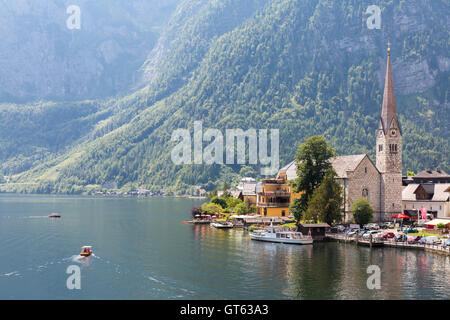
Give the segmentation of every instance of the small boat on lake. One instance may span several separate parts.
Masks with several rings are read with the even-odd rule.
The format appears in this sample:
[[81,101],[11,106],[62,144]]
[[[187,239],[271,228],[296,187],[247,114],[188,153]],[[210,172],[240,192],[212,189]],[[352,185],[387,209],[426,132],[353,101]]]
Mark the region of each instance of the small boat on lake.
[[81,251],[80,256],[87,257],[91,255],[92,253],[92,246],[83,246],[81,249]]
[[253,240],[271,242],[291,244],[297,244],[302,245],[313,244],[313,240],[311,236],[304,236],[301,232],[285,231],[277,231],[272,225],[264,230],[256,230],[250,234],[251,239]]
[[220,229],[232,228],[235,226],[230,222],[213,222],[209,225],[212,227],[214,227]]
[[57,213],[53,213],[48,216],[50,218],[61,218],[61,215]]

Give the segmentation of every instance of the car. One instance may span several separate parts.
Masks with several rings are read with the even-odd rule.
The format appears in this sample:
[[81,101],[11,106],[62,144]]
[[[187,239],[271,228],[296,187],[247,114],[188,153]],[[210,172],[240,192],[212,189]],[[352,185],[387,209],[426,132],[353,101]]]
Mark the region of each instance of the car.
[[419,242],[422,237],[420,236],[410,236],[406,239],[409,239],[406,241],[410,244],[414,244],[419,243]]
[[388,233],[384,233],[386,234],[386,238],[389,239],[391,239],[395,237],[395,234],[392,232],[386,232]]
[[416,229],[408,228],[403,231],[405,234],[412,233],[418,233],[418,230]]
[[379,232],[380,231],[372,230],[370,231],[369,231],[365,233],[364,232],[363,239],[370,239],[371,234],[372,236],[372,238],[376,238],[378,236]]
[[441,240],[436,236],[428,236],[426,237],[422,237],[424,238],[420,239],[419,243],[431,245],[432,244],[440,244],[441,242]]
[[444,241],[442,245],[443,248],[447,248],[450,247],[450,239],[448,239]]
[[406,235],[402,234],[397,234],[395,238],[397,242],[404,242],[406,239]]
[[380,227],[376,224],[374,223],[370,223],[366,225],[365,224],[364,228],[370,230],[378,230],[379,228]]

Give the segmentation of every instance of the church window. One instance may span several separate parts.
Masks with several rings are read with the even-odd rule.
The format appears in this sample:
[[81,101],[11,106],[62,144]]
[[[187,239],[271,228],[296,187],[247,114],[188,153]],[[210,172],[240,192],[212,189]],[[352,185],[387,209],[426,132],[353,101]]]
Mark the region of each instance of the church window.
[[364,188],[362,191],[362,196],[368,199],[369,199],[369,192],[367,188]]
[[367,175],[367,167],[365,167],[365,172]]
[[383,145],[379,145],[379,152],[382,152],[383,150]]

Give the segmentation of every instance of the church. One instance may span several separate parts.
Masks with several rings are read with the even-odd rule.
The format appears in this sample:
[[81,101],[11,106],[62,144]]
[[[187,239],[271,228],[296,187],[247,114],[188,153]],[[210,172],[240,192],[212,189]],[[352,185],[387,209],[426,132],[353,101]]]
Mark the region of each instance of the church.
[[[331,163],[338,176],[338,180],[342,184],[344,201],[343,214],[343,220],[347,222],[352,221],[351,207],[355,201],[361,197],[366,197],[374,210],[373,222],[390,221],[392,216],[402,212],[402,134],[396,110],[391,62],[390,48],[388,48],[388,56],[383,100],[380,119],[376,133],[376,163],[374,164],[367,154],[339,156],[331,159]],[[286,182],[297,178],[295,160],[279,170],[277,178]]]

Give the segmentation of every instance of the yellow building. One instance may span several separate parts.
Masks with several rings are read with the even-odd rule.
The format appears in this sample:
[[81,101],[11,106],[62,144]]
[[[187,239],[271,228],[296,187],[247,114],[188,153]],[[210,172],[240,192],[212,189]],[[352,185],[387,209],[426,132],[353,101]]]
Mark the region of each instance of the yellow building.
[[287,217],[290,215],[289,208],[290,204],[297,198],[301,196],[301,193],[294,193],[292,186],[288,184],[288,175],[287,175],[286,167],[279,171],[276,179],[263,179],[257,189],[257,213],[262,216],[269,217]]

